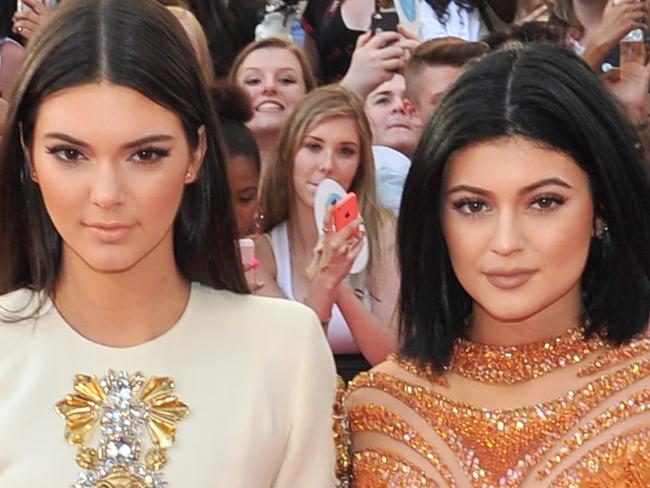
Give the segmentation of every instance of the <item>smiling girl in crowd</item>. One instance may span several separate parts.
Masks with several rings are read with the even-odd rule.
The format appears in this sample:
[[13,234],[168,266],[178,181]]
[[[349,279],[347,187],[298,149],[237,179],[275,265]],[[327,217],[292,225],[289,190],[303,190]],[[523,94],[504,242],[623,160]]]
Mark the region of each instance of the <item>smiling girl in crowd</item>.
[[277,144],[281,129],[299,101],[316,85],[309,66],[303,53],[295,44],[279,38],[269,38],[250,44],[244,48],[234,61],[230,72],[229,79],[245,90],[249,95],[253,110],[253,118],[248,122],[248,126],[255,136],[260,150],[263,178]]

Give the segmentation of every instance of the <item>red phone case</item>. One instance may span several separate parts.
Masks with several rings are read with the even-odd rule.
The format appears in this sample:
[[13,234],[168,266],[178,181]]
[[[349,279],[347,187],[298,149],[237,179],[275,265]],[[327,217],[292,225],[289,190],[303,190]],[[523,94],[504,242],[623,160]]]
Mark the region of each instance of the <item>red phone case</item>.
[[334,204],[333,214],[334,226],[336,231],[340,231],[348,223],[358,217],[358,212],[357,197],[355,193],[351,192]]

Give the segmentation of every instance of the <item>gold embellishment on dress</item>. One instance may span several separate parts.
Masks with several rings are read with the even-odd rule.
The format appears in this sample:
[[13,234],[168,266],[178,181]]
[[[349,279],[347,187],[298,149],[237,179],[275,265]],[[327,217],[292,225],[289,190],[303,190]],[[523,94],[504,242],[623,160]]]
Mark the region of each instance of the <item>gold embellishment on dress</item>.
[[[427,388],[411,384],[384,373],[361,373],[349,384],[350,395],[355,389],[372,388],[382,391],[400,401],[424,419],[437,435],[455,454],[465,470],[474,487],[494,486],[517,487],[542,459],[556,444],[558,440],[578,424],[583,417],[613,395],[625,389],[635,382],[650,376],[650,360],[644,360],[624,367],[610,374],[600,377],[557,400],[511,410],[494,410],[480,409],[465,403],[451,400],[442,395]],[[630,410],[650,407],[645,397],[632,398],[633,405],[629,405]],[[615,421],[628,415],[626,410],[611,411],[609,421]]]
[[409,447],[419,454],[431,464],[440,474],[450,487],[455,487],[456,484],[449,469],[442,461],[435,449],[425,440],[419,434],[411,425],[381,405],[370,404],[354,406],[348,410],[351,433],[366,432],[377,432],[386,435],[392,439]]
[[558,452],[551,456],[546,463],[545,467],[537,472],[537,480],[540,481],[549,475],[552,469],[559,464],[571,453],[578,449],[586,442],[598,436],[616,424],[637,415],[647,413],[650,409],[650,389],[644,389],[638,392],[634,392],[629,398],[609,407],[606,411],[600,414],[593,420],[579,428],[569,439],[565,440],[563,445]]
[[618,347],[613,347],[600,354],[595,360],[581,368],[577,373],[579,377],[583,377],[590,376],[603,371],[623,361],[635,358],[644,354],[650,352],[650,338],[644,337]]
[[[176,423],[189,413],[189,408],[175,396],[173,379],[166,377],[151,377],[148,381],[141,373],[129,374],[110,370],[99,382],[94,376],[79,374],[74,377],[74,393],[67,396],[56,404],[56,408],[66,421],[65,436],[69,443],[79,447],[76,462],[84,470],[79,472],[74,488],[161,488],[166,486],[160,471],[168,462],[166,449],[173,445],[175,439]],[[101,424],[101,438],[97,449],[86,445],[98,424]],[[145,427],[153,445],[141,460],[142,438]]]
[[385,487],[396,488],[435,488],[439,486],[434,480],[428,477],[424,472],[408,461],[395,457],[390,453],[378,450],[364,450],[353,454],[353,472],[355,488],[381,488]]
[[345,408],[345,398],[346,386],[343,378],[337,375],[337,386],[336,401],[333,406],[333,431],[336,450],[336,468],[337,486],[341,488],[347,488],[351,486],[351,460],[350,456],[351,440],[348,420]]
[[403,357],[401,355],[392,353],[388,356],[388,360],[391,361],[401,368],[410,373],[420,377],[433,384],[436,384],[443,387],[449,387],[449,384],[446,378],[441,374],[433,370],[432,366],[428,363],[423,365],[414,360]]
[[650,480],[650,461],[646,454],[650,451],[650,428],[639,432],[622,436],[617,436],[581,457],[578,462],[568,469],[562,472],[552,483],[551,488],[601,488],[605,487],[626,488],[647,488]]
[[498,346],[475,343],[461,338],[456,343],[448,369],[467,378],[483,383],[497,383],[510,384],[535,379],[559,369],[579,363],[587,357],[605,346],[603,339],[596,334],[585,340],[581,326],[571,329],[562,335],[550,340],[516,346]]

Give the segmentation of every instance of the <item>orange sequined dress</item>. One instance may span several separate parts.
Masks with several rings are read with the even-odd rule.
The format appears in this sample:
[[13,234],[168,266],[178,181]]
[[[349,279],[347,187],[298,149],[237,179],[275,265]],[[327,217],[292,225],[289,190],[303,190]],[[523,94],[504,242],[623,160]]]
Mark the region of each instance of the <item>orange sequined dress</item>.
[[395,354],[370,372],[359,375],[350,384],[345,404],[352,437],[352,485],[359,488],[482,487],[650,488],[650,338],[639,338],[618,348],[606,344],[598,337],[584,339],[580,329],[576,328],[552,340],[515,347],[488,346],[460,340],[454,350],[452,362],[445,374],[436,374],[430,368]]

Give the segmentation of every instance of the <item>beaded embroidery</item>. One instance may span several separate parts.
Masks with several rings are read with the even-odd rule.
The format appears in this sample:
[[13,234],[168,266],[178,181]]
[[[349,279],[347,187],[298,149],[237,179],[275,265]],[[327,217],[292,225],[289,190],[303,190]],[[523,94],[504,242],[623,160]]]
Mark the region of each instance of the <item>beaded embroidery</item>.
[[551,488],[595,488],[610,487],[633,488],[647,488],[650,478],[650,461],[647,456],[650,451],[650,429],[623,436],[617,436],[581,457],[578,462],[568,469],[563,471],[552,483]]
[[353,472],[355,488],[376,488],[380,487],[401,488],[435,488],[439,486],[435,481],[428,477],[423,471],[407,461],[395,457],[387,452],[376,450],[366,450],[354,453]]
[[[111,370],[99,382],[95,376],[79,374],[74,377],[74,391],[56,404],[56,409],[66,421],[65,436],[69,443],[79,447],[76,462],[82,469],[73,488],[162,488],[167,485],[160,471],[168,462],[167,449],[173,445],[175,440],[176,423],[189,413],[188,407],[175,396],[173,379],[166,377],[152,377],[148,380],[140,373],[129,375],[124,372],[117,373]],[[101,427],[101,438],[97,449],[87,446],[98,423]],[[144,429],[148,432],[152,447],[142,455]]]
[[396,415],[380,405],[369,404],[351,407],[348,412],[353,433],[364,432],[380,432],[392,439],[404,444],[414,450],[430,463],[440,474],[450,487],[455,487],[456,484],[449,469],[441,460],[439,455],[433,447],[421,437],[413,427]]
[[351,484],[350,474],[351,470],[351,459],[350,455],[351,441],[349,425],[345,407],[345,394],[346,388],[345,383],[341,376],[337,376],[337,387],[336,400],[333,406],[333,433],[336,452],[336,475],[338,488],[349,488]]
[[[609,347],[600,357],[601,364],[624,365],[573,390],[556,400],[510,410],[492,410],[477,408],[467,404],[449,399],[442,394],[380,372],[363,373],[350,383],[350,396],[355,390],[365,388],[377,389],[391,396],[412,410],[428,424],[436,435],[452,450],[474,487],[491,486],[518,487],[534,469],[538,467],[537,480],[543,479],[571,453],[618,423],[644,413],[650,413],[650,388],[633,392],[586,423],[580,423],[584,418],[606,400],[637,382],[650,376],[650,359],[630,360],[645,353],[645,346],[638,344],[645,339],[640,339],[632,343],[618,348]],[[372,420],[364,419],[361,414],[350,418],[352,431],[365,430],[370,422],[373,430],[391,436],[385,431],[389,429]],[[416,451],[421,448],[409,441],[417,437],[410,435],[401,441]],[[543,458],[550,455],[549,461],[540,470],[538,465]],[[573,429],[574,433],[560,444],[560,440]],[[409,360],[401,358],[400,366]],[[411,373],[416,369],[404,369]],[[552,454],[553,448],[560,449]],[[585,359],[587,349],[583,349]],[[422,434],[415,432],[420,439]]]
[[587,357],[606,345],[600,336],[594,335],[588,339],[583,338],[582,328],[572,328],[564,334],[549,340],[517,346],[495,346],[475,343],[464,339],[459,339],[455,345],[450,364],[448,370],[473,380],[483,383],[496,383],[513,384],[518,382],[531,380],[565,367],[579,363]]

